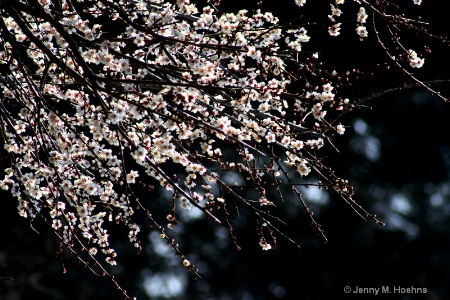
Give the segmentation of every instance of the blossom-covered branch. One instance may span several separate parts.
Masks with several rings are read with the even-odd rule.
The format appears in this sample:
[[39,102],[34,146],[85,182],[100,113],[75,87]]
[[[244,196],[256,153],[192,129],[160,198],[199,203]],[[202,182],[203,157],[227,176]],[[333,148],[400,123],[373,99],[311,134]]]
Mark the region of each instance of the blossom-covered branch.
[[[344,134],[347,125],[339,123],[340,116],[354,108],[359,102],[339,95],[336,91],[352,79],[343,80],[336,71],[322,70],[317,53],[301,51],[310,38],[306,28],[297,24],[282,25],[272,13],[242,10],[237,13],[219,13],[211,6],[200,9],[186,0],[174,4],[164,1],[117,1],[107,0],[61,1],[29,0],[2,3],[0,23],[1,38],[0,61],[3,70],[0,85],[3,95],[0,104],[0,137],[12,163],[0,185],[9,190],[17,200],[19,214],[26,218],[43,217],[65,246],[84,259],[84,255],[104,272],[99,256],[112,266],[116,264],[116,251],[110,243],[107,222],[116,223],[127,227],[129,240],[138,249],[142,248],[138,236],[141,226],[135,216],[135,207],[142,209],[163,238],[170,243],[183,264],[198,275],[195,267],[182,252],[168,231],[178,223],[175,208],[198,209],[221,226],[227,226],[234,239],[228,206],[236,204],[254,214],[258,224],[256,228],[261,247],[266,250],[276,247],[276,234],[284,235],[278,226],[283,223],[270,209],[286,197],[296,199],[303,205],[318,233],[326,240],[325,235],[302,196],[300,187],[311,183],[335,191],[359,216],[381,222],[353,200],[354,189],[322,162],[322,147],[333,148],[331,141],[334,136]],[[150,211],[138,195],[144,186],[161,186],[173,195],[165,224],[152,216],[163,212]],[[410,24],[406,18],[386,17],[381,6],[362,1],[354,23],[360,39],[368,38],[366,8],[389,25]],[[330,35],[339,36],[342,1],[336,1],[332,7]],[[416,52],[405,48],[404,56],[413,68],[421,67],[425,61]],[[229,171],[241,177],[246,184],[240,185],[227,180]],[[304,1],[294,1],[300,6],[307,6]],[[288,192],[280,186],[290,186]]]

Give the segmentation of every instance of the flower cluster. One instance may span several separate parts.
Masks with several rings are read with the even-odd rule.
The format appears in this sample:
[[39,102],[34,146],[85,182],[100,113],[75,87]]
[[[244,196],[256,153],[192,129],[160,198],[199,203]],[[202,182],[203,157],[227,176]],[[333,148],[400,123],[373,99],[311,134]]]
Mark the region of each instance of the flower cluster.
[[368,36],[368,32],[364,24],[366,23],[368,15],[367,15],[364,7],[360,7],[359,11],[357,15],[357,21],[358,25],[356,29],[356,31],[359,36],[361,41]]
[[[186,1],[180,2],[175,6],[128,2],[117,3],[107,0],[88,3],[75,7],[64,1],[59,12],[47,4],[34,16],[30,7],[22,6],[22,19],[13,14],[4,19],[2,33],[10,32],[11,39],[4,38],[3,62],[10,61],[10,77],[14,84],[2,84],[8,107],[20,107],[17,115],[9,108],[5,112],[12,121],[2,132],[6,149],[17,161],[1,182],[2,187],[9,188],[18,200],[20,215],[33,218],[49,210],[54,230],[67,230],[63,243],[73,244],[75,235],[79,234],[84,237],[91,254],[97,254],[97,246],[105,254],[107,263],[115,264],[115,253],[110,246],[105,222],[125,223],[128,227],[130,240],[138,247],[137,238],[139,228],[132,220],[133,187],[145,175],[181,199],[180,207],[188,209],[194,206],[205,211],[211,203],[220,202],[220,190],[227,186],[219,173],[210,172],[206,164],[215,164],[224,171],[235,167],[222,163],[224,142],[236,150],[238,170],[254,179],[258,190],[265,190],[256,178],[275,171],[261,157],[268,155],[265,149],[270,145],[281,148],[288,159],[277,168],[295,167],[302,176],[308,175],[315,161],[306,159],[308,149],[317,149],[323,146],[325,135],[333,132],[325,119],[329,108],[341,113],[336,105],[331,78],[319,94],[311,84],[300,93],[287,96],[287,87],[302,77],[288,75],[289,65],[302,65],[293,55],[286,59],[278,50],[284,47],[300,54],[302,44],[310,40],[305,27],[289,29],[283,33],[277,26],[279,20],[271,14],[258,11],[251,15],[246,10],[217,16],[212,8],[206,6],[196,17],[197,9]],[[25,72],[21,61],[14,58],[13,53],[19,45],[26,48],[29,58],[35,65],[33,76]],[[310,108],[318,123],[313,126],[315,138],[304,140]],[[116,26],[117,31],[102,31],[107,25],[94,22],[106,13],[112,16],[110,26]],[[166,166],[172,164],[179,166],[175,174],[169,174]],[[182,186],[172,180],[172,175],[183,178]],[[232,96],[225,91],[237,88]],[[175,223],[169,219],[171,229]],[[266,172],[255,171],[266,168]]]
[[411,49],[407,51],[408,56],[408,60],[410,64],[411,67],[416,68],[420,68],[423,66],[425,58],[420,58],[417,53],[413,50],[411,50]]

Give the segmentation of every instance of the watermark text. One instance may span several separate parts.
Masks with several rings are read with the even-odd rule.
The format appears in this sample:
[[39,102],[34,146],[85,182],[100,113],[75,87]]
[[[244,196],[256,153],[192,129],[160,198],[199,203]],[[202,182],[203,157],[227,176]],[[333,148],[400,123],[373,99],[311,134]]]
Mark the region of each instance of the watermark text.
[[383,285],[385,286],[371,287],[349,286],[345,286],[343,290],[347,294],[371,294],[375,295],[384,294],[427,294],[427,288],[422,287],[406,286],[391,285],[393,286],[385,285]]

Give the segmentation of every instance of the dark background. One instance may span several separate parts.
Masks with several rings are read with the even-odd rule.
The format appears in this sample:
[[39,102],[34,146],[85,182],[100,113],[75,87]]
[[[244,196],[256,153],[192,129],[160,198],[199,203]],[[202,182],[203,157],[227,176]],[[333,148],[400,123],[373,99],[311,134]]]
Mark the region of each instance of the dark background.
[[[312,198],[308,201],[330,242],[324,244],[309,224],[307,216],[300,207],[288,202],[278,208],[288,224],[284,232],[302,245],[300,250],[280,236],[277,248],[267,252],[260,250],[251,217],[241,210],[241,217],[232,220],[242,250],[238,252],[225,231],[200,218],[186,218],[186,224],[178,227],[180,245],[198,267],[203,279],[197,280],[180,265],[178,259],[148,231],[148,240],[145,233],[141,234],[145,250],[139,255],[135,254],[128,243],[114,245],[119,254],[119,265],[114,272],[132,296],[142,299],[324,299],[334,295],[352,298],[370,297],[375,295],[343,294],[344,287],[377,288],[383,286],[409,288],[427,288],[427,294],[389,294],[390,299],[450,299],[450,186],[448,178],[450,163],[450,105],[418,88],[391,94],[366,102],[367,106],[344,116],[340,122],[351,125],[344,136],[335,138],[333,142],[340,150],[339,154],[331,148],[324,149],[327,163],[332,166],[340,177],[346,178],[355,186],[356,200],[387,224],[382,227],[359,217],[335,194],[303,192]],[[38,222],[32,223],[39,233],[30,230],[28,220],[18,217],[15,200],[1,190],[0,231],[0,281],[0,299],[123,299],[106,278],[96,277],[69,255],[56,256],[57,244],[49,231]],[[321,26],[311,26],[311,42],[304,46],[304,51],[321,49],[320,57],[325,60],[331,69],[373,68],[376,63],[387,59],[382,49],[374,43],[374,35],[370,31],[368,40],[360,43],[354,31],[354,24],[345,24],[341,36],[336,38],[325,37]],[[426,57],[424,68],[414,73],[425,80],[450,78],[448,52],[449,48],[413,35],[403,40],[406,45],[418,50],[424,45],[433,46],[431,55]],[[303,15],[303,19],[325,22],[330,8],[327,3],[311,11],[315,1],[309,0],[304,10],[296,7],[293,1],[269,1],[262,8],[285,20],[301,16],[303,11],[314,12]],[[433,1],[427,0],[420,6],[413,5],[412,0],[396,1],[411,15],[421,14],[439,34],[448,34],[448,25],[444,23],[446,11]],[[373,77],[365,77],[355,86],[361,91],[374,91],[412,83],[392,68],[389,73],[381,71]],[[237,10],[238,4],[223,0],[222,11]],[[353,2],[342,18],[357,18]],[[358,90],[349,88],[339,91],[351,98],[357,97]],[[158,203],[166,203],[156,192],[148,196]],[[440,87],[445,95],[450,96],[449,85]],[[255,7],[253,1],[247,9]],[[63,263],[68,273],[63,273]]]

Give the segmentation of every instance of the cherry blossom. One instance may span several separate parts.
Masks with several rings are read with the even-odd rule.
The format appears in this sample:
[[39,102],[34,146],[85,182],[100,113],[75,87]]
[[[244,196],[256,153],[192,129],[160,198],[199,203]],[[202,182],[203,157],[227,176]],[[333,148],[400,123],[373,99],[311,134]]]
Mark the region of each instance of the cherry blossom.
[[[186,258],[166,228],[176,228],[179,209],[199,210],[209,219],[233,229],[227,219],[236,206],[250,210],[259,225],[255,227],[263,250],[273,249],[278,228],[269,221],[276,219],[266,210],[282,200],[270,197],[266,189],[283,185],[290,185],[289,196],[304,204],[300,191],[309,181],[320,180],[342,197],[360,215],[381,222],[354,201],[351,186],[335,174],[321,159],[324,149],[334,149],[332,139],[343,134],[349,125],[339,123],[341,116],[355,108],[359,101],[342,92],[342,86],[348,86],[352,79],[350,75],[324,69],[318,49],[311,49],[308,42],[315,39],[307,22],[283,24],[271,12],[241,10],[236,13],[221,13],[212,5],[200,8],[186,0],[172,2],[166,1],[62,1],[59,6],[50,1],[10,1],[1,7],[0,27],[1,35],[0,63],[6,71],[0,79],[3,97],[0,102],[0,137],[11,162],[0,181],[0,188],[7,190],[16,198],[19,215],[32,221],[41,215],[64,245],[83,259],[87,257],[114,282],[114,278],[103,266],[103,261],[114,267],[120,257],[110,242],[109,226],[122,226],[127,229],[129,242],[140,251],[140,226],[134,210],[141,210],[181,259],[180,263],[198,275],[194,264]],[[411,29],[415,23],[403,17],[387,17],[382,6],[362,1],[355,2],[357,13],[344,22],[346,4],[343,0],[330,1],[329,25],[323,31],[337,38],[345,24],[351,23],[361,41],[368,37],[369,20],[388,22]],[[161,225],[138,195],[159,186],[172,196],[170,208],[160,207],[167,219]],[[421,68],[424,63],[423,55],[401,45],[399,53],[386,52],[398,64],[394,54],[406,56],[411,68]],[[326,242],[325,235],[311,213],[307,216]],[[235,174],[243,183],[227,182],[229,173]],[[248,199],[238,193],[237,189],[247,189],[256,193],[248,193]],[[294,0],[296,5],[306,10],[305,0]]]

